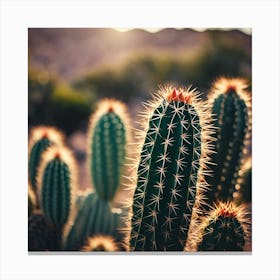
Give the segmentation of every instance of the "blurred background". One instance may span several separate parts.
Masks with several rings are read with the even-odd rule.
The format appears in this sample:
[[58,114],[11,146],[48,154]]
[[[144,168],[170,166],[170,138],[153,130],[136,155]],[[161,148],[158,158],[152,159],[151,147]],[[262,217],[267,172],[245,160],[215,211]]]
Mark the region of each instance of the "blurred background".
[[176,29],[172,28],[160,29],[138,29],[86,28],[30,28],[28,32],[28,115],[29,129],[36,125],[54,125],[64,132],[67,136],[68,145],[72,148],[79,164],[80,172],[80,188],[85,189],[91,186],[85,169],[86,150],[86,133],[89,116],[95,108],[98,101],[105,97],[113,97],[127,103],[134,127],[137,115],[142,109],[141,103],[151,98],[151,93],[155,92],[160,84],[171,83],[177,85],[192,85],[202,93],[202,97],[206,98],[211,84],[218,76],[225,75],[231,77],[244,77],[251,81],[251,33],[249,29],[234,29],[230,30],[218,29],[212,30]]

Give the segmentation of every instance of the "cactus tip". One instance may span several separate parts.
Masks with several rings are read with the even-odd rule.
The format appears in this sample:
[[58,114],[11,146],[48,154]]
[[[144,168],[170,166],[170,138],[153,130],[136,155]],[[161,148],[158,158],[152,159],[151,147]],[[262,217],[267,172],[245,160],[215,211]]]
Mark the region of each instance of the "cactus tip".
[[227,91],[225,92],[236,91],[236,85],[234,84],[229,84],[227,88]]
[[109,114],[110,113],[114,111],[112,106],[109,106],[108,109]]
[[188,104],[191,104],[191,98],[190,94],[187,94],[182,91],[176,91],[175,87],[172,92],[167,96],[167,100],[170,101],[179,101],[184,102]]
[[54,158],[59,159],[60,159],[61,155],[59,151],[57,151],[54,156]]
[[42,135],[42,139],[44,139],[48,138],[48,133],[45,129],[45,131],[43,131]]
[[230,209],[221,208],[219,214],[221,216],[226,217],[233,218],[237,216],[237,212],[233,210],[233,211],[228,210]]

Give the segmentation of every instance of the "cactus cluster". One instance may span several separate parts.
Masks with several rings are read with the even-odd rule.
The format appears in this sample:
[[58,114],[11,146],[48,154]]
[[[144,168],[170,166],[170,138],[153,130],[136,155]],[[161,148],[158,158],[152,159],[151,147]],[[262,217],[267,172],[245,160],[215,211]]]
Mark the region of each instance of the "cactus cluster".
[[[138,145],[132,144],[131,129],[126,106],[115,99],[104,99],[90,117],[87,134],[87,167],[91,185],[83,192],[77,193],[77,167],[73,154],[66,146],[63,134],[54,128],[43,126],[31,129],[29,164],[29,178],[30,190],[28,198],[29,206],[29,251],[59,250],[92,252],[98,251],[242,251],[250,236],[250,221],[242,203],[251,201],[251,193],[245,198],[245,192],[251,189],[250,169],[245,167],[243,161],[251,124],[251,108],[245,82],[240,79],[221,78],[214,83],[208,100],[203,101],[199,92],[190,88],[167,85],[159,88],[152,101],[145,105],[144,117],[140,122]],[[119,189],[126,185],[125,180],[129,180],[131,185],[131,196],[127,205],[116,206],[116,198]],[[134,160],[132,171],[128,172],[129,160]],[[134,157],[129,147],[129,143],[135,151]]]
[[[72,204],[75,194],[76,169],[74,157],[68,148],[66,148],[63,141],[64,137],[62,133],[51,127],[40,126],[32,129],[31,134],[30,148],[29,167],[29,174],[33,174],[35,177],[30,177],[30,182],[29,197],[33,207],[29,209],[34,213],[34,204],[36,207],[36,211],[40,211],[40,215],[30,214],[29,233],[30,239],[29,251],[38,250],[38,244],[48,250],[61,250],[62,237],[63,233],[63,229],[68,220],[71,210]],[[51,247],[48,244],[50,239],[55,240]],[[48,238],[50,232],[53,238]]]
[[122,222],[123,210],[119,209],[119,213],[114,211],[112,204],[118,190],[123,181],[125,158],[127,154],[126,148],[129,136],[129,122],[126,111],[125,105],[118,101],[111,99],[104,99],[99,105],[96,111],[90,117],[88,132],[88,166],[94,192],[89,194],[85,197],[81,196],[77,205],[76,214],[68,228],[65,238],[64,247],[65,250],[81,250],[85,246],[88,239],[100,235],[110,236],[115,239],[118,244],[118,248],[124,249],[123,240],[123,235],[119,228],[123,228]]

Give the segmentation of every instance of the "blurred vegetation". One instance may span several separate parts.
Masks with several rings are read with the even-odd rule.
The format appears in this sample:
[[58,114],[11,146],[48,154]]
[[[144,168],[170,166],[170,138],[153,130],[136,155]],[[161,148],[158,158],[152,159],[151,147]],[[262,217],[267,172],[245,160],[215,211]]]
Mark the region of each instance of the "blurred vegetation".
[[191,84],[196,87],[201,91],[207,91],[214,80],[221,75],[232,76],[241,76],[250,80],[251,78],[251,55],[247,54],[243,46],[239,43],[232,40],[225,40],[219,31],[209,31],[210,45],[192,56],[187,55],[183,56],[172,56],[169,54],[141,54],[133,57],[116,69],[111,68],[99,69],[86,76],[81,78],[73,84],[76,89],[96,92],[99,98],[106,97],[116,97],[126,102],[128,102],[138,96],[147,97],[151,91],[156,90],[159,84],[170,83],[180,85]]
[[209,45],[198,51],[193,55],[180,55],[157,53],[141,54],[135,55],[117,67],[109,67],[96,70],[83,77],[79,77],[70,85],[63,84],[56,79],[45,74],[34,71],[29,71],[29,125],[44,124],[57,125],[67,133],[70,133],[85,126],[89,115],[93,107],[99,99],[106,97],[113,97],[121,100],[127,103],[131,103],[135,100],[150,98],[150,93],[156,91],[159,84],[171,83],[179,85],[191,84],[200,91],[207,92],[212,82],[218,77],[222,75],[231,76],[240,76],[251,80],[251,55],[238,40],[222,37],[222,32],[214,31],[209,31]]
[[29,107],[28,112],[28,116],[29,126],[39,125],[41,124],[58,126],[67,134],[69,134],[76,130],[84,127],[88,117],[92,110],[96,98],[94,93],[80,92],[74,89],[74,88],[51,77],[46,73],[39,72],[34,70],[30,70],[28,80],[28,103]]

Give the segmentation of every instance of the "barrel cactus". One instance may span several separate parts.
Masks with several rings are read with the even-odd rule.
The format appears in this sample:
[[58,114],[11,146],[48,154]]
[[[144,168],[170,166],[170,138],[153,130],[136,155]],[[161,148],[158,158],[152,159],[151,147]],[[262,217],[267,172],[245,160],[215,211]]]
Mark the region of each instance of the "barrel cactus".
[[29,164],[28,169],[29,183],[33,190],[37,193],[38,185],[37,178],[39,165],[40,165],[42,157],[42,153],[49,147],[55,144],[58,145],[62,144],[64,139],[63,134],[54,127],[44,126],[38,126],[31,129],[30,133],[29,152]]
[[200,100],[198,92],[189,88],[175,88],[171,86],[165,86],[160,88],[154,100],[149,107],[146,115],[149,120],[141,122],[147,126],[140,130],[144,132],[144,142],[141,146],[142,151],[138,165],[137,184],[133,199],[131,232],[130,239],[130,250],[135,251],[183,251],[190,227],[195,223],[198,209],[202,199],[202,195],[206,184],[203,178],[208,157],[211,147],[210,143],[212,131],[209,123],[211,115],[206,104]]
[[246,209],[243,205],[237,206],[232,202],[218,202],[217,204],[207,217],[205,217],[200,226],[200,231],[197,235],[199,239],[197,247],[198,251],[243,251],[246,242],[249,238],[249,230],[250,222],[247,216]]
[[121,178],[125,161],[126,151],[126,147],[129,135],[129,123],[126,111],[126,106],[121,102],[111,99],[105,99],[99,103],[97,110],[91,115],[88,133],[88,156],[90,172],[93,186],[97,194],[103,199],[107,201],[112,201],[121,183]]
[[118,229],[122,227],[121,224],[121,214],[113,212],[109,203],[100,198],[96,193],[90,193],[85,199],[82,205],[76,215],[72,224],[69,228],[68,232],[65,237],[64,248],[66,250],[74,251],[81,250],[84,245],[85,247],[88,237],[94,237],[97,235],[108,235],[113,237],[118,242],[122,242],[122,234]]
[[214,137],[216,138],[215,145],[215,153],[212,154],[211,161],[212,175],[207,177],[207,181],[210,186],[210,190],[207,195],[210,204],[218,200],[226,201],[233,200],[233,195],[238,178],[238,174],[246,148],[246,144],[250,138],[250,120],[251,110],[249,94],[246,90],[247,86],[246,82],[241,79],[220,78],[214,83],[210,93],[209,101],[212,107],[213,120],[213,124],[217,129]]
[[75,197],[76,189],[76,166],[74,158],[72,154],[68,148],[60,146],[61,147],[51,146],[42,156],[42,161],[40,166],[38,175],[40,203],[43,212],[48,222],[58,229],[62,230],[63,227],[67,221],[71,210],[71,206]]

